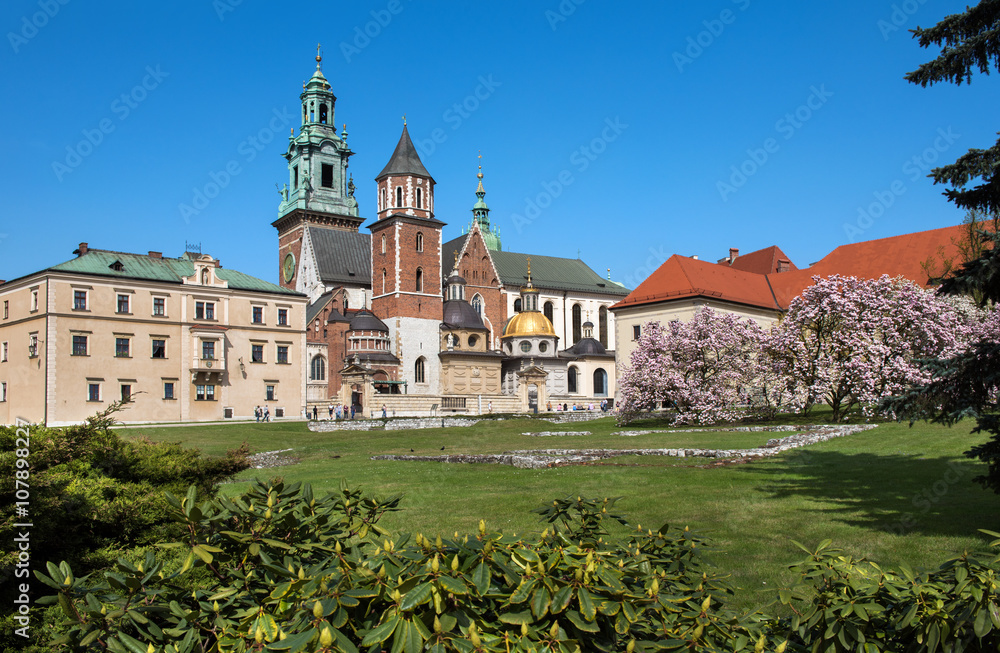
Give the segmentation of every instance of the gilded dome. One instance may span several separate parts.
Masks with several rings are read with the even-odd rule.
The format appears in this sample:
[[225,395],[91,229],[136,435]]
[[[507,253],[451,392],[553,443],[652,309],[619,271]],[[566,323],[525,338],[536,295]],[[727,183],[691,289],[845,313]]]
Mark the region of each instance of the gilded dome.
[[550,321],[543,313],[535,311],[518,313],[510,319],[504,330],[503,337],[538,336],[549,336],[554,337],[557,335]]

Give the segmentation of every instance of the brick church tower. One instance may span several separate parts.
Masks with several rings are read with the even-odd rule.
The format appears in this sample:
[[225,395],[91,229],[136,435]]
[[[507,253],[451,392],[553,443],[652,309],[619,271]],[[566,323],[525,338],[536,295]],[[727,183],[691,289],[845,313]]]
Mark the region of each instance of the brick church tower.
[[434,218],[434,181],[420,160],[404,123],[402,134],[389,162],[377,177],[377,220],[368,226],[371,231],[371,249],[372,311],[387,323],[395,349],[393,353],[401,360],[402,375],[412,394],[437,394],[439,385],[439,343],[443,304],[441,281],[442,222]]
[[279,276],[281,285],[308,294],[319,286],[318,271],[309,267],[311,245],[309,231],[311,227],[356,234],[349,241],[364,237],[357,232],[364,220],[358,214],[358,203],[354,196],[354,185],[347,173],[349,157],[354,154],[348,146],[346,126],[338,137],[334,120],[335,96],[321,69],[322,57],[317,53],[315,71],[301,92],[301,126],[298,136],[292,129],[285,157],[288,162],[289,182],[280,191],[282,198],[279,208],[279,218],[271,224],[279,231]]

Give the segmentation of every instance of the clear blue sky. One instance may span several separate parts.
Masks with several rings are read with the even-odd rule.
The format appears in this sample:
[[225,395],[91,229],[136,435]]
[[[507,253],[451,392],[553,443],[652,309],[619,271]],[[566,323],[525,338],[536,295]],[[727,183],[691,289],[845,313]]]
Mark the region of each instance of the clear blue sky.
[[[969,86],[922,89],[904,82],[903,75],[937,53],[919,49],[907,30],[962,10],[965,2],[910,0],[820,3],[717,0],[694,3],[615,3],[587,0],[438,3],[399,0],[365,3],[226,0],[168,3],[13,0],[4,3],[0,68],[3,84],[0,178],[5,202],[0,232],[0,278],[11,279],[68,259],[81,240],[97,248],[179,255],[189,240],[236,269],[276,282],[276,184],[288,181],[283,153],[290,126],[296,125],[301,84],[313,73],[316,43],[323,43],[324,72],[337,96],[335,123],[347,123],[362,217],[375,217],[375,176],[387,161],[399,137],[403,113],[436,184],[436,208],[449,240],[470,222],[478,150],[482,150],[488,204],[507,250],[575,257],[633,287],[673,252],[715,260],[736,246],[745,252],[777,243],[802,268],[841,244],[960,223],[962,216],[924,176],[927,168],[996,142],[999,79],[980,76]],[[212,192],[213,172],[223,189],[186,220],[179,206],[195,204],[197,190]]]

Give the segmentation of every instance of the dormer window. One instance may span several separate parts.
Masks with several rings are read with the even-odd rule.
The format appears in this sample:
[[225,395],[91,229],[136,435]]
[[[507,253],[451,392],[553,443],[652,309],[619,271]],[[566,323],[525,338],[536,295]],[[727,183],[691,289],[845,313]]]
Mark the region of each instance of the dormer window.
[[108,265],[110,269],[115,271],[120,272],[124,270],[124,266],[119,260],[115,260],[112,264]]

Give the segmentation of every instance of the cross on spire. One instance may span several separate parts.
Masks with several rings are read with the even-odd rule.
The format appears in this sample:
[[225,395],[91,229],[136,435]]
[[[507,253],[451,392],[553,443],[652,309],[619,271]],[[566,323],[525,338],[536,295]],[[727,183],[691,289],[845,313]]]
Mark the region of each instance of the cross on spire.
[[317,65],[317,69],[321,68],[322,55],[321,57],[321,44],[317,44],[316,52],[317,51],[316,57]]

